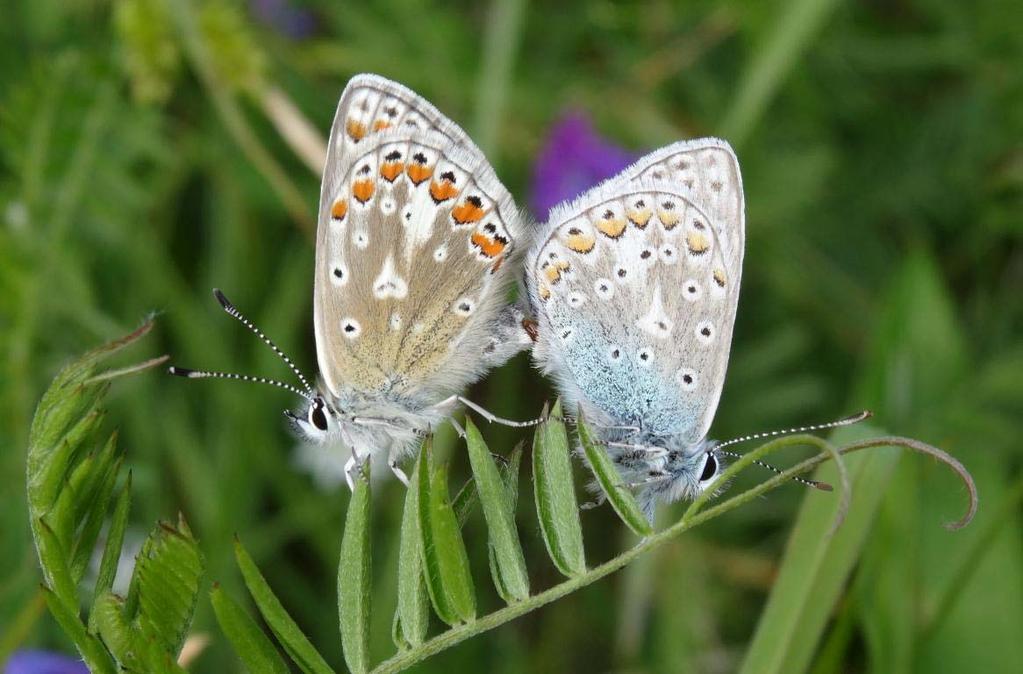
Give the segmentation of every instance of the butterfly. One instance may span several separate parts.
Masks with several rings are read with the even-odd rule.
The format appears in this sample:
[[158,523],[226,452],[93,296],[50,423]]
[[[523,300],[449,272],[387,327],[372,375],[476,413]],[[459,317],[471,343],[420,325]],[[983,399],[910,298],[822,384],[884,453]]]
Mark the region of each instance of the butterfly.
[[722,469],[722,458],[707,435],[723,388],[741,282],[745,229],[744,198],[739,162],[727,141],[712,138],[679,142],[649,154],[617,175],[573,200],[554,207],[525,261],[525,280],[535,324],[534,360],[551,377],[568,405],[577,407],[615,462],[625,483],[638,489],[639,503],[649,515],[655,502],[694,498],[711,484]]
[[250,323],[219,291],[214,291],[225,310],[248,326],[281,356],[302,382],[301,388],[265,378],[177,368],[170,372],[191,378],[216,377],[261,381],[293,391],[307,400],[303,410],[287,413],[300,433],[313,442],[341,442],[352,451],[345,473],[370,455],[387,450],[391,470],[407,484],[398,463],[431,428],[448,419],[461,404],[471,407],[490,419],[504,422],[460,395],[462,390],[530,344],[521,326],[522,311],[504,301],[531,234],[511,197],[483,155],[465,132],[424,99],[399,83],[365,73],[352,78],[341,95],[331,130],[320,195],[313,289],[313,320],[320,379],[314,387],[268,338]]

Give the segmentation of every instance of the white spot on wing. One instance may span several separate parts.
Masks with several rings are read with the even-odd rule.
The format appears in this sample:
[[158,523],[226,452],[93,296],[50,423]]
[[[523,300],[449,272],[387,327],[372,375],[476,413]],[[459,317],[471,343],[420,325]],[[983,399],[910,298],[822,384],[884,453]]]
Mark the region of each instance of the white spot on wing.
[[685,391],[692,391],[696,389],[698,384],[698,376],[695,370],[688,368],[682,368],[678,373],[676,377],[681,387]]
[[468,316],[472,314],[476,307],[475,303],[471,298],[463,297],[455,301],[452,310],[457,314],[463,316]]
[[402,299],[406,297],[408,290],[407,282],[395,272],[392,255],[389,254],[385,260],[378,276],[374,281],[373,288],[374,296],[378,299],[384,299],[391,297],[398,299]]
[[355,247],[362,251],[368,248],[370,241],[368,233],[360,230],[354,233],[353,238]]
[[340,324],[342,334],[349,339],[356,339],[361,333],[361,325],[357,320],[351,317],[346,317],[341,319]]
[[648,312],[636,322],[637,327],[658,338],[667,338],[670,334],[673,327],[673,323],[665,311],[662,300],[660,284],[658,284],[654,289]]
[[349,275],[347,267],[339,261],[337,261],[331,265],[328,273],[332,284],[337,287],[341,287],[347,284]]
[[713,343],[716,336],[716,332],[713,325],[710,321],[703,321],[696,326],[695,331],[697,341],[703,345],[709,345]]
[[597,296],[604,300],[610,300],[614,295],[614,288],[612,283],[609,279],[601,278],[595,281],[594,286],[594,291],[596,292]]
[[694,279],[690,278],[685,281],[682,285],[682,294],[684,299],[693,303],[702,297],[703,290],[701,285]]

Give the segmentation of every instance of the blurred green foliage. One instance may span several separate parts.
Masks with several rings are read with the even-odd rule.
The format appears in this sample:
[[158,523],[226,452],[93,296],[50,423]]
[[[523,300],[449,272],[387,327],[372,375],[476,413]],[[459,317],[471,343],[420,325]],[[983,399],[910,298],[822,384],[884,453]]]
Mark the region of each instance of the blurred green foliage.
[[[938,525],[957,514],[964,495],[941,468],[914,456],[898,461],[858,565],[812,661],[813,672],[1023,671],[1023,457],[1018,440],[1023,430],[1023,12],[1015,0],[960,3],[941,0],[592,3],[251,0],[11,0],[0,25],[0,491],[0,660],[15,647],[71,648],[43,607],[24,494],[25,450],[33,405],[63,362],[87,347],[128,331],[150,310],[160,311],[155,351],[172,353],[177,362],[262,374],[282,372],[272,354],[225,316],[208,295],[219,286],[309,371],[315,370],[311,320],[311,230],[320,181],[283,133],[268,101],[281,94],[324,136],[344,82],[356,72],[375,71],[412,86],[468,129],[523,204],[530,168],[550,125],[566,107],[585,110],[604,134],[640,152],[686,137],[720,133],[736,145],[745,178],[748,220],[746,267],[730,370],[713,433],[721,438],[872,408],[881,427],[944,447],[975,473],[983,503],[973,527],[951,534]],[[279,391],[220,382],[189,383],[152,373],[115,386],[109,406],[134,476],[131,526],[140,532],[180,509],[200,542],[209,574],[231,597],[246,597],[230,543],[236,531],[282,602],[335,668],[342,665],[333,592],[348,491],[320,489],[293,465],[294,444],[278,411],[295,402]],[[427,661],[415,671],[732,671],[743,659],[803,491],[794,485],[701,528],[619,575]],[[391,480],[374,489],[374,601],[394,606],[403,489]],[[505,417],[534,417],[550,390],[522,355],[475,388],[472,397]],[[519,498],[519,522],[531,586],[542,590],[561,578],[547,560],[530,498]],[[630,536],[609,507],[584,512],[588,559],[600,562],[630,543]],[[501,605],[488,581],[486,532],[480,517],[470,517],[465,532],[481,613]],[[201,603],[195,629],[212,633],[212,644],[191,670],[211,673],[237,667],[208,603]],[[372,616],[369,650],[374,662],[390,653],[390,611]],[[523,433],[485,426],[489,446],[506,453]],[[469,473],[467,457],[453,456],[451,482],[458,485]],[[282,10],[308,12],[305,32]]]

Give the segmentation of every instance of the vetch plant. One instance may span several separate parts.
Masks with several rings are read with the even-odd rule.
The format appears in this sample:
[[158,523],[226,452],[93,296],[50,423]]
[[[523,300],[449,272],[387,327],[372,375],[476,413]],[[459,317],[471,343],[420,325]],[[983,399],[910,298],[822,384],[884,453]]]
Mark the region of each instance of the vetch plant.
[[[555,403],[534,435],[530,466],[540,533],[553,566],[566,578],[553,586],[539,589],[531,581],[515,520],[523,453],[521,444],[505,460],[496,460],[471,417],[465,420],[467,452],[474,480],[451,498],[447,467],[437,462],[430,437],[423,441],[405,497],[400,532],[396,606],[377,606],[372,595],[372,505],[368,465],[357,476],[343,532],[337,578],[339,631],[345,663],[351,672],[397,672],[595,582],[655,548],[752,500],[829,461],[838,493],[829,506],[808,498],[799,516],[789,552],[748,655],[744,672],[778,671],[794,662],[806,665],[866,535],[899,448],[932,456],[952,469],[966,487],[969,503],[965,514],[948,528],[964,527],[976,512],[977,496],[972,477],[958,461],[937,448],[909,438],[877,435],[863,428],[842,430],[838,444],[808,434],[777,438],[737,458],[676,522],[655,531],[582,419],[576,423],[580,448],[603,494],[625,525],[641,538],[633,547],[602,563],[588,565],[572,468],[572,442],[559,403]],[[47,604],[92,671],[182,671],[175,661],[192,619],[203,574],[202,554],[186,523],[160,524],[146,540],[125,599],[109,591],[127,519],[130,479],[117,486],[122,457],[113,438],[100,442],[100,405],[111,379],[162,362],[162,358],[117,371],[96,374],[98,362],[141,338],[152,327],[149,322],[130,336],[90,353],[61,372],[39,404],[30,439],[28,480],[33,531],[44,575]],[[235,555],[244,583],[273,639],[239,603],[215,584],[210,599],[221,629],[247,668],[255,672],[288,672],[291,663],[306,674],[325,674],[334,671],[281,604],[240,540],[234,540]],[[491,581],[506,606],[480,616],[461,527],[476,509],[486,524]],[[711,495],[740,472],[778,450],[807,445],[819,452],[758,484],[710,504]],[[394,655],[380,663],[370,662],[370,620],[374,611],[393,611]],[[103,523],[109,516],[110,522],[100,573],[90,602],[84,602],[79,584]],[[444,626],[431,636],[430,613]],[[86,620],[79,615],[81,605],[89,606]]]

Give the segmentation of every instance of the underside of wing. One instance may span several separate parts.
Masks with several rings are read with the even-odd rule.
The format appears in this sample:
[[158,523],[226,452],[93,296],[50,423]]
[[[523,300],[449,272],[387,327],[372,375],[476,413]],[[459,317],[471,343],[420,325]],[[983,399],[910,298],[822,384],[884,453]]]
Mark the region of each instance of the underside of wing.
[[647,155],[623,172],[621,176],[633,182],[642,179],[668,182],[703,211],[715,229],[730,276],[739,282],[744,248],[744,199],[741,175],[737,159],[731,147],[726,141],[715,138],[704,138],[675,143]]
[[374,74],[361,74],[353,77],[346,86],[339,101],[332,126],[324,179],[324,189],[329,179],[333,180],[345,173],[360,154],[359,143],[375,134],[402,129],[408,134],[418,131],[435,131],[445,136],[455,145],[470,153],[482,156],[479,150],[463,130],[439,111],[436,107],[405,86]]
[[727,363],[738,294],[738,281],[712,217],[672,181],[645,179],[610,182],[553,211],[546,238],[538,241],[527,258],[527,284],[540,329],[535,353],[557,379],[563,394],[603,423],[641,425],[652,435],[681,435],[696,443],[706,434],[716,408]]
[[361,138],[344,163],[348,168],[324,181],[318,230],[314,309],[318,357],[322,376],[332,392],[343,400],[346,391],[435,401],[478,377],[486,367],[487,349],[492,349],[497,321],[512,266],[506,263],[522,233],[514,203],[482,156],[446,134],[400,126]]

